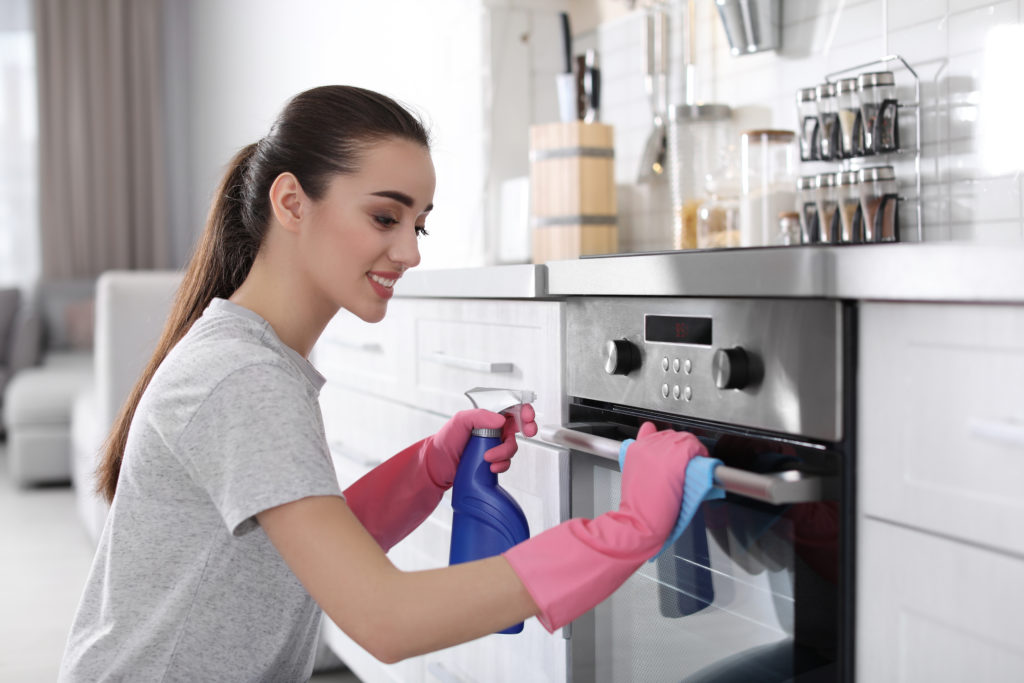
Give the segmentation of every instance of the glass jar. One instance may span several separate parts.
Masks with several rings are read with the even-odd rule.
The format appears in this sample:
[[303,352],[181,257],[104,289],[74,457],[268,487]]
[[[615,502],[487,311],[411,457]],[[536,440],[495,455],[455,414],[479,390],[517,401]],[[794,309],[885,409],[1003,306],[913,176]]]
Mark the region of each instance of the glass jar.
[[709,197],[699,206],[697,214],[697,248],[704,249],[740,246],[739,213],[739,199],[740,185],[735,160],[735,148],[731,147],[732,156],[727,155],[724,165],[708,176],[705,189]]
[[775,243],[780,246],[784,246],[797,245],[801,243],[801,227],[800,216],[799,212],[789,211],[780,213],[778,218],[779,228]]
[[816,87],[817,97],[817,108],[819,124],[818,138],[819,156],[821,160],[837,160],[841,158],[841,142],[838,109],[838,101],[836,95],[836,87],[834,83],[824,83]]
[[730,121],[731,107],[719,104],[704,104],[700,105],[682,105],[671,107],[669,112],[668,141],[669,156],[668,161],[673,208],[673,226],[672,249],[697,249],[697,215],[699,206],[708,198],[705,189],[706,178],[713,170],[719,168],[730,144],[734,139],[734,130]]
[[800,129],[800,158],[804,161],[818,160],[818,137],[819,125],[817,105],[817,92],[815,88],[805,88],[797,91],[797,112]]
[[818,214],[819,234],[819,240],[823,243],[836,243],[840,232],[836,186],[836,173],[824,173],[815,176],[815,196]]
[[859,171],[860,203],[863,222],[865,242],[892,242],[899,241],[898,226],[898,188],[893,167],[889,166],[866,167]]
[[801,229],[801,241],[805,244],[813,244],[819,242],[818,209],[816,198],[817,178],[813,176],[803,176],[797,179],[797,195],[796,206],[799,217]]
[[899,147],[897,117],[897,105],[894,72],[884,71],[860,74],[857,78],[858,84],[858,97],[860,104],[865,145],[865,151],[872,154],[896,151]]
[[838,105],[838,113],[842,144],[842,155],[844,159],[863,155],[863,135],[860,121],[861,117],[857,92],[857,78],[845,78],[836,82],[836,94]]
[[796,199],[796,173],[799,155],[794,132],[785,130],[753,130],[742,133],[740,146],[741,164],[740,222],[740,242],[743,247],[769,245],[774,241],[779,213],[793,210]]
[[860,209],[859,175],[857,171],[844,171],[836,174],[836,191],[839,208],[840,224],[841,228],[839,241],[843,243],[858,243],[864,241]]

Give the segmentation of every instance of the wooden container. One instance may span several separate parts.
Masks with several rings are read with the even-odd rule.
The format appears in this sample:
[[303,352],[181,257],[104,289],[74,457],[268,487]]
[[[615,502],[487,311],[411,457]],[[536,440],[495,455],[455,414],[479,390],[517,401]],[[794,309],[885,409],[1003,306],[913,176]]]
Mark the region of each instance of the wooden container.
[[537,125],[530,128],[531,165],[530,182],[533,263],[577,258],[581,255],[615,253],[618,249],[618,238],[614,163],[613,128],[605,124],[577,121]]

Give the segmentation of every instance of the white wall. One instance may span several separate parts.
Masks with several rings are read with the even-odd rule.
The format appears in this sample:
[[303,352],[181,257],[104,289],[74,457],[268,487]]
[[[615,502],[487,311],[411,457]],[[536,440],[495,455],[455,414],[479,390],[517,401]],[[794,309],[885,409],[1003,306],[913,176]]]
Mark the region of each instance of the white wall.
[[[996,131],[993,114],[1023,109],[1017,71],[1024,62],[1024,39],[998,62],[1010,68],[996,69],[986,57],[986,45],[993,56],[990,32],[994,27],[1021,27],[1023,0],[783,0],[782,48],[778,51],[739,57],[729,56],[725,37],[712,0],[696,0],[697,30],[698,100],[729,104],[742,114],[744,127],[767,126],[796,130],[795,91],[822,82],[827,74],[896,53],[902,55],[921,77],[922,97],[924,239],[994,243],[1024,241],[1021,166],[1024,161],[1024,145],[1014,127],[997,129],[1004,138],[994,146],[1005,152],[995,164],[983,149],[989,131]],[[616,177],[620,187],[620,226],[627,244],[639,249],[659,248],[670,231],[671,213],[667,193],[638,193],[635,182],[641,149],[650,127],[650,111],[644,91],[641,53],[642,9],[603,24],[577,41],[580,48],[597,47],[604,66],[604,121],[616,127]],[[896,71],[901,100],[912,99],[907,72]],[[682,101],[680,58],[674,60],[676,101]],[[913,169],[906,157],[896,166],[907,184]],[[677,50],[682,38],[680,21],[672,29]]]
[[185,86],[169,106],[184,108],[185,121],[172,130],[173,139],[187,151],[178,162],[188,177],[176,195],[190,207],[181,219],[193,232],[178,247],[194,240],[201,229],[212,195],[226,163],[239,148],[263,136],[288,98],[307,88],[330,83],[352,84],[380,91],[408,105],[422,115],[431,131],[438,182],[433,211],[427,226],[432,235],[420,241],[424,267],[479,265],[483,261],[484,133],[482,76],[483,12],[479,0],[393,0],[369,2],[337,0],[188,0],[186,9],[173,9],[171,23],[185,26],[184,34],[169,35],[169,50],[183,52]]

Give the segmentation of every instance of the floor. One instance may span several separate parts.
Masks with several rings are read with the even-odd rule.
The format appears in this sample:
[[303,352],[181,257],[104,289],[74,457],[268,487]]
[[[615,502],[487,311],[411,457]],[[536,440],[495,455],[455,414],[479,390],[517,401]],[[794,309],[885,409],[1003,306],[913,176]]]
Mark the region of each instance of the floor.
[[[68,486],[43,487],[24,490],[14,486],[10,479],[5,447],[0,443],[0,546],[3,559],[0,563],[0,681],[17,681],[21,683],[50,682],[56,680],[65,641],[91,561],[93,550],[92,543],[76,516],[73,492]],[[359,679],[348,670],[318,674],[313,677],[314,683],[359,683]]]

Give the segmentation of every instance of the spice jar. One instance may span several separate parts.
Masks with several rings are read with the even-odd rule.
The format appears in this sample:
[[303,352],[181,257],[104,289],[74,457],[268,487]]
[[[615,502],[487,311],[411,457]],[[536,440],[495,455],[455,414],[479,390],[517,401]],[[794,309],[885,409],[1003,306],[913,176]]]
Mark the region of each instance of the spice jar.
[[811,244],[819,242],[818,207],[816,199],[817,185],[817,177],[813,176],[803,176],[797,179],[797,199],[796,204],[801,230],[801,241],[805,244]]
[[818,215],[819,233],[819,241],[823,243],[834,243],[838,241],[840,219],[838,213],[838,205],[835,186],[836,180],[836,173],[824,173],[816,176],[815,181],[816,190],[815,195]]
[[892,242],[899,241],[898,228],[898,190],[893,166],[879,166],[860,169],[859,173],[860,189],[860,202],[863,222],[865,242]]
[[740,150],[741,156],[740,236],[741,246],[760,246],[772,244],[776,232],[779,212],[794,210],[796,198],[796,170],[799,163],[795,132],[785,130],[752,130],[742,133]]
[[865,144],[865,152],[870,153],[882,153],[894,151],[899,148],[897,117],[897,105],[894,73],[887,71],[860,74],[857,78],[858,86],[858,95],[861,110]]
[[800,125],[800,158],[804,161],[818,160],[819,148],[818,137],[819,125],[817,105],[817,92],[815,88],[804,88],[797,91],[797,112]]
[[836,94],[838,105],[838,113],[842,144],[842,156],[846,158],[859,156],[863,154],[863,137],[856,78],[847,78],[839,80],[836,84]]
[[816,87],[817,97],[817,106],[819,125],[818,137],[819,157],[823,160],[837,160],[841,158],[840,147],[841,143],[838,110],[838,101],[836,95],[836,86],[832,83],[824,83]]
[[836,191],[839,208],[840,224],[841,228],[839,241],[845,243],[856,243],[864,241],[860,208],[860,194],[859,175],[857,171],[844,171],[836,174]]

